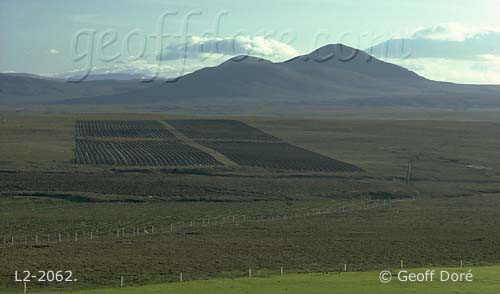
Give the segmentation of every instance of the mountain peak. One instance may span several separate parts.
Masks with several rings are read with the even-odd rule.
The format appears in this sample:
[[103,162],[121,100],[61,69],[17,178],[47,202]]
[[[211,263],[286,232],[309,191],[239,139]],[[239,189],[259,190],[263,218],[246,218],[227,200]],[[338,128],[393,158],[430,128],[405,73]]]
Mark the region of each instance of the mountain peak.
[[268,60],[261,58],[248,55],[238,55],[240,56],[233,57],[229,59],[225,62],[222,64],[237,63],[256,64],[272,64],[272,62]]
[[369,61],[373,58],[371,56],[360,50],[340,43],[330,44],[321,47],[315,50],[308,54],[298,56],[287,61],[284,63],[293,63],[299,61],[307,62],[310,61],[316,61],[320,63],[328,62],[333,61],[340,61],[344,62],[351,61],[359,59]]
[[358,50],[354,48],[344,44],[340,43],[335,43],[333,44],[328,44],[318,48],[314,51],[323,50],[336,50],[343,47],[343,48],[353,50]]
[[350,61],[357,59],[362,59],[365,61],[369,61],[373,58],[371,56],[360,50],[340,43],[335,44],[331,44],[323,46],[315,50],[306,56],[312,58],[316,60],[322,60],[327,61],[332,59],[334,60],[341,61],[345,62]]

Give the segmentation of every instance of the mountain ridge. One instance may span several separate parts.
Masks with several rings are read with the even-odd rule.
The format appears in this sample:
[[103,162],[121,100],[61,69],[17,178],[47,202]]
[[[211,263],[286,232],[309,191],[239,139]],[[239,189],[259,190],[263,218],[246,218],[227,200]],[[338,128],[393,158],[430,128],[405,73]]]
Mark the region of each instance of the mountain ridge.
[[310,53],[282,62],[275,63],[262,58],[250,56],[240,56],[234,57],[217,66],[204,68],[181,77],[169,83],[157,83],[147,87],[134,89],[130,91],[83,98],[69,99],[53,102],[67,104],[183,104],[218,105],[256,103],[281,103],[328,104],[340,106],[358,106],[363,105],[380,106],[451,107],[481,107],[491,105],[500,105],[500,86],[466,85],[432,81],[398,65],[385,62],[360,50],[341,44],[330,44],[317,49]]

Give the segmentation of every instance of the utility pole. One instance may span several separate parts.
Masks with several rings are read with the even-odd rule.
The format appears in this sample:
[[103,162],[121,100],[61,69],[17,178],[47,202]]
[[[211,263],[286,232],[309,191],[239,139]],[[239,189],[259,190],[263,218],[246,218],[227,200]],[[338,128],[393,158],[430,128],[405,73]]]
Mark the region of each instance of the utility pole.
[[410,184],[412,180],[413,174],[413,168],[411,160],[410,162],[409,160],[406,172],[405,180],[407,184]]

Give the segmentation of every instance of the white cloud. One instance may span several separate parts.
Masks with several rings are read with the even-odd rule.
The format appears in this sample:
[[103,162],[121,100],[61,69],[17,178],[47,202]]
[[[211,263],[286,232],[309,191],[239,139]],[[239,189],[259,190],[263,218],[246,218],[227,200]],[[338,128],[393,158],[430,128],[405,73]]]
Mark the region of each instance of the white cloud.
[[188,62],[184,64],[178,61],[163,61],[160,63],[157,61],[149,61],[145,59],[139,59],[141,60],[120,61],[116,61],[112,63],[93,66],[90,71],[84,68],[80,68],[62,73],[52,74],[47,74],[47,76],[62,78],[81,77],[87,74],[92,75],[117,74],[126,74],[141,75],[145,77],[151,77],[155,76],[163,78],[175,78],[195,71],[205,67],[218,65],[220,62],[201,63],[199,62]]
[[433,80],[473,84],[500,84],[500,28],[477,25],[469,25],[457,23],[445,23],[434,26],[417,29],[410,38],[393,40],[388,41],[371,48],[369,52],[388,62],[397,64],[413,71],[425,77]]
[[299,55],[299,52],[291,46],[272,39],[268,39],[262,36],[249,37],[241,36],[234,38],[207,38],[194,36],[183,42],[175,42],[167,46],[159,58],[163,60],[194,59],[198,59],[202,61],[209,59],[227,59],[227,57],[232,57],[240,55],[248,55],[265,58],[274,61],[283,61]]
[[60,51],[56,49],[50,49],[49,52],[51,54],[55,54],[53,55],[57,54],[60,54]]
[[444,23],[429,27],[421,27],[416,30],[412,35],[412,39],[427,39],[445,41],[455,41],[462,42],[468,39],[474,38],[488,33],[495,32],[500,32],[500,28],[498,28],[480,25],[472,25],[464,24],[453,22]]
[[[157,76],[163,78],[176,78],[193,72],[206,67],[216,66],[237,55],[250,55],[265,58],[274,61],[283,61],[294,57],[300,54],[293,47],[277,41],[258,36],[256,37],[245,37],[241,36],[236,38],[212,38],[190,37],[187,42],[174,42],[167,47],[160,58],[147,54],[138,60],[133,59],[127,60],[118,60],[111,63],[106,63],[92,67],[90,74],[118,74],[122,73],[133,74],[140,74],[146,76]],[[65,77],[79,77],[84,75],[88,72],[83,69],[77,69],[72,71],[60,74],[53,74],[50,76]]]
[[[242,55],[248,55],[265,58],[274,61],[282,61],[290,59],[299,55],[299,52],[289,45],[262,36],[250,37],[241,36],[234,38],[205,38],[193,36],[188,38],[187,42],[179,42],[185,38],[179,38],[179,40],[168,45],[161,56],[161,58],[155,54],[145,54],[142,58],[137,60],[133,58],[116,60],[110,63],[102,63],[92,67],[90,74],[119,74],[123,73],[132,74],[140,74],[146,76],[157,76],[163,78],[176,78],[188,74],[206,67],[211,67],[216,66],[235,56]],[[72,71],[50,75],[60,77],[77,77],[84,76],[88,71],[80,68]]]
[[471,84],[500,84],[500,56],[490,55],[483,55],[474,60],[435,58],[396,59],[387,59],[386,61],[396,64],[416,72],[420,75],[432,80]]

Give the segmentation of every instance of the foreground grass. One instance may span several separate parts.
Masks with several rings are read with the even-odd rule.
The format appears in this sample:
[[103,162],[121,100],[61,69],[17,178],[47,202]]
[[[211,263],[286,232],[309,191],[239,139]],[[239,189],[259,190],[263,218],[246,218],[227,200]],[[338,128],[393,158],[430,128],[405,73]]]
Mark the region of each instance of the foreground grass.
[[[162,234],[121,238],[106,238],[90,241],[52,243],[41,246],[18,246],[2,248],[0,252],[0,293],[22,293],[21,285],[14,282],[13,273],[17,270],[73,270],[79,283],[69,284],[34,284],[29,287],[30,293],[57,288],[61,290],[106,289],[118,286],[122,275],[126,286],[151,285],[177,281],[182,271],[186,281],[219,278],[237,278],[245,276],[245,269],[263,270],[270,269],[276,275],[283,264],[288,273],[338,271],[347,263],[352,271],[389,268],[397,268],[402,258],[409,267],[420,268],[428,266],[459,265],[462,258],[467,265],[481,265],[500,264],[500,235],[492,234],[498,226],[500,203],[498,195],[447,198],[430,198],[396,202],[393,206],[299,219],[288,222],[275,221],[252,223],[245,225],[227,225],[186,228]],[[204,206],[211,209],[203,211],[202,203],[179,203],[167,209],[167,203],[157,210],[149,206],[116,203],[116,210],[108,210],[108,216],[114,218],[125,217],[128,211],[132,222],[152,210],[162,216],[174,215],[175,208],[182,217],[192,207],[191,215],[199,212],[215,214],[243,209],[239,203],[216,203]],[[34,215],[31,223],[51,224],[51,215],[58,220],[54,225],[63,224],[67,218],[67,224],[86,224],[78,217],[92,215],[87,221],[98,220],[103,223],[114,223],[106,214],[106,208],[113,208],[104,203],[84,206],[68,203],[72,208],[68,210],[55,207],[45,212],[31,211]],[[24,216],[29,217],[29,210],[9,205],[4,210],[11,211],[23,211]],[[286,209],[295,209],[298,203],[291,206],[285,205]],[[5,222],[9,223],[9,218],[6,214]],[[260,207],[266,203],[256,203]]]
[[[67,292],[75,294],[161,294],[165,293],[172,294],[237,294],[241,293],[252,294],[274,294],[278,293],[297,294],[328,294],[337,293],[346,294],[355,293],[380,294],[403,293],[434,293],[438,294],[457,293],[479,293],[484,294],[500,292],[500,266],[472,268],[472,272],[474,276],[473,282],[440,282],[437,274],[434,282],[414,283],[408,283],[398,282],[395,275],[392,282],[384,284],[379,281],[379,272],[366,272],[322,274],[292,275],[279,276],[268,278],[251,278],[208,280],[135,287],[128,287],[117,289],[89,290],[80,292]],[[470,269],[455,269],[446,269],[451,272],[466,272]],[[412,272],[422,272],[426,269],[408,270]],[[393,272],[396,276],[399,270]],[[442,269],[436,269],[438,273]]]

